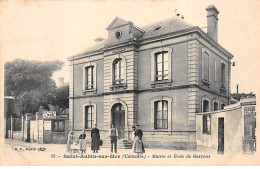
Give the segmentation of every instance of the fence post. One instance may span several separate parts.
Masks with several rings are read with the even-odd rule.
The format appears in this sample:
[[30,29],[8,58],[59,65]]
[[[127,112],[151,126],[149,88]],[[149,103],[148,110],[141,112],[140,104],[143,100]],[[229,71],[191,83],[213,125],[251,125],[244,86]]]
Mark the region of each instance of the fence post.
[[7,118],[4,118],[4,138],[7,138],[8,137],[8,133],[7,135],[8,132],[7,131]]
[[13,139],[13,133],[14,123],[14,119],[11,115],[11,139]]
[[30,142],[30,126],[31,114],[30,113],[26,113],[25,116],[25,140],[26,142]]
[[36,116],[37,130],[37,134],[36,139],[37,137],[37,143],[39,143],[39,113],[37,111],[35,115]]
[[22,116],[21,119],[21,127],[22,137],[22,141],[24,141],[24,116]]

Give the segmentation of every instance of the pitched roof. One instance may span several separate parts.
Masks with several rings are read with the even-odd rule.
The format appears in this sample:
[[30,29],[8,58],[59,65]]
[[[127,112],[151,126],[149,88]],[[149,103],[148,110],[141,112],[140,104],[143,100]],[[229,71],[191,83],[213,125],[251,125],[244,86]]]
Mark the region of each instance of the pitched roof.
[[127,21],[118,17],[116,17],[106,29],[109,30],[111,30],[112,29],[120,26],[129,24],[132,25],[133,23],[129,21]]
[[102,40],[104,41],[99,42],[93,46],[88,47],[87,49],[82,52],[85,53],[87,52],[99,50],[103,47],[104,47],[104,44],[106,40]]
[[[189,24],[185,21],[184,20],[177,17],[173,17],[165,20],[149,24],[141,28],[142,29],[145,31],[141,39],[145,39],[147,38],[154,37],[158,36],[175,32],[179,31],[193,27],[193,26]],[[100,42],[97,44],[88,48],[82,52],[82,54],[87,53],[92,51],[96,51],[101,49],[104,45],[106,40],[102,40],[104,41]],[[113,24],[118,20],[122,21],[122,25],[124,22],[124,24],[133,23],[124,20],[120,18],[116,17],[108,27],[107,29],[111,29],[109,28],[115,25]],[[154,30],[157,28],[159,30]]]
[[162,21],[157,22],[147,25],[141,28],[145,31],[145,32],[143,36],[142,35],[142,39],[152,37],[159,36],[165,34],[167,34],[180,31],[186,29],[193,27],[193,26],[182,19],[181,19],[177,17],[173,17]]

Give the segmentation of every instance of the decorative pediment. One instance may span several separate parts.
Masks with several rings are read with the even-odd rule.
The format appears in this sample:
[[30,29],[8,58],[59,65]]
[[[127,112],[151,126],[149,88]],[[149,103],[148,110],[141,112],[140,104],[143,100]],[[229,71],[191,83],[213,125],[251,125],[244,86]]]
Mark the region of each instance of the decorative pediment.
[[105,29],[110,30],[126,25],[133,25],[133,23],[129,21],[124,20],[118,17],[116,17],[112,22],[112,23]]

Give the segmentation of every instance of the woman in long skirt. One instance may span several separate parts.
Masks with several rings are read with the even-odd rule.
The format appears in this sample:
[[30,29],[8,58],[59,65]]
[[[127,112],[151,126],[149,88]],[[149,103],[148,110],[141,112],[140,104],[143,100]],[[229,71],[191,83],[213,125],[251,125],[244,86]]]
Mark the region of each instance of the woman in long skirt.
[[145,153],[145,151],[144,146],[142,140],[143,133],[141,129],[140,130],[139,125],[136,125],[136,129],[135,136],[134,144],[133,147],[134,145],[133,149],[134,153],[137,153],[139,157],[140,153],[144,153]]
[[136,129],[134,125],[132,128],[131,138],[132,144],[132,149],[134,153],[135,145],[135,135]]
[[67,147],[67,152],[71,152],[71,146],[75,140],[75,134],[73,129],[69,132],[68,137],[67,144],[66,149]]

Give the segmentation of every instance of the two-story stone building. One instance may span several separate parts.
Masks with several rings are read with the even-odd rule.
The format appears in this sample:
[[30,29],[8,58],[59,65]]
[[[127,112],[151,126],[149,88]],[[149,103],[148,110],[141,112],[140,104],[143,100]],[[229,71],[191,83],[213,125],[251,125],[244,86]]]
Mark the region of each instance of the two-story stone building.
[[[175,17],[148,25],[141,28],[128,21],[116,17],[107,28],[108,36],[106,40],[100,38],[96,39],[97,45],[80,54],[67,58],[70,62],[70,128],[77,130],[85,129],[89,132],[96,122],[101,132],[101,137],[108,140],[107,133],[113,122],[119,130],[119,134],[122,139],[129,139],[132,125],[139,124],[144,132],[143,140],[146,147],[154,147],[178,149],[196,149],[196,113],[221,109],[230,103],[230,72],[232,55],[218,44],[218,11],[213,4],[207,7],[207,34],[198,27],[187,23],[181,18]],[[206,124],[209,119],[206,115],[203,119]]]

